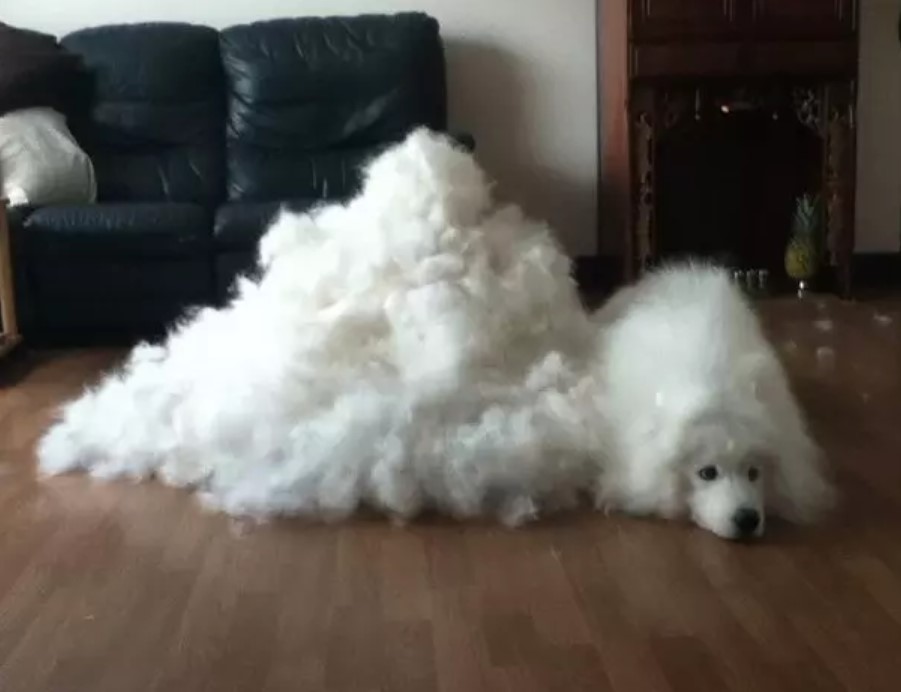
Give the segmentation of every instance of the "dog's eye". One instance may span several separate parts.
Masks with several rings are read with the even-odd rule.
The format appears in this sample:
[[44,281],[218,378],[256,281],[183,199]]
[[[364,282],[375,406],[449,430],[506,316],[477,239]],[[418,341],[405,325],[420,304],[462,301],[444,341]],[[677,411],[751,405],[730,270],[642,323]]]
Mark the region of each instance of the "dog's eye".
[[702,480],[707,481],[712,481],[716,479],[718,475],[718,469],[714,466],[705,466],[698,471],[698,475]]
[[760,472],[758,468],[753,466],[748,469],[748,479],[752,482],[756,481],[759,478]]

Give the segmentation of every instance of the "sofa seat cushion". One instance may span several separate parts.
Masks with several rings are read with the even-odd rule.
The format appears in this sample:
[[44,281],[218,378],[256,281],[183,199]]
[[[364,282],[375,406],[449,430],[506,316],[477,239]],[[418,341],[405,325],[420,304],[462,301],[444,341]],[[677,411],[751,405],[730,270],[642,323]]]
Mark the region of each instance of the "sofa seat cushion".
[[58,257],[43,256],[33,260],[30,272],[38,287],[42,314],[49,315],[57,322],[66,314],[89,309],[96,313],[97,323],[102,322],[103,310],[90,305],[123,304],[133,301],[137,311],[146,312],[145,308],[138,309],[138,304],[169,303],[184,305],[210,302],[214,295],[212,264],[204,258],[178,258],[158,259],[151,262],[123,258],[117,260],[93,258],[84,258],[77,261],[65,261]]
[[214,245],[217,250],[255,250],[259,240],[282,209],[300,212],[308,211],[316,204],[318,200],[290,200],[283,202],[244,203],[233,203],[224,205],[216,211],[214,226]]
[[24,238],[30,255],[61,255],[67,257],[101,256],[150,258],[195,256],[209,251],[212,231],[211,214],[201,206],[187,203],[173,204],[153,204],[122,203],[114,204],[56,206],[37,209],[24,220]]

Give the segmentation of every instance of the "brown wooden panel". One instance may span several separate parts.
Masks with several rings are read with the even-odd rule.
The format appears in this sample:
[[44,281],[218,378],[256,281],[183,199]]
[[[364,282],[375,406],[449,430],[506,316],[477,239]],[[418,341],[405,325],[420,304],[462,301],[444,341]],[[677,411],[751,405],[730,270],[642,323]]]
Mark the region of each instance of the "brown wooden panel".
[[795,42],[773,42],[755,45],[752,51],[750,66],[754,73],[764,75],[806,76],[842,76],[853,77],[857,72],[857,45],[849,41],[811,41],[800,45]]
[[628,57],[627,20],[629,0],[599,0],[597,9],[598,91],[599,112],[598,123],[599,204],[598,217],[598,254],[626,257],[630,255],[629,243],[631,236],[629,230],[631,168],[629,143],[628,94]]
[[680,40],[693,39],[729,38],[735,36],[739,29],[736,0],[631,0],[631,34],[633,39],[638,41],[676,39]]
[[747,49],[739,43],[697,43],[679,45],[665,44],[659,45],[647,44],[632,47],[630,57],[630,68],[631,76],[638,79],[647,78],[716,77],[736,75],[745,72]]
[[857,24],[857,0],[753,0],[752,10],[751,29],[757,39],[781,38],[790,39],[846,37],[855,35]]

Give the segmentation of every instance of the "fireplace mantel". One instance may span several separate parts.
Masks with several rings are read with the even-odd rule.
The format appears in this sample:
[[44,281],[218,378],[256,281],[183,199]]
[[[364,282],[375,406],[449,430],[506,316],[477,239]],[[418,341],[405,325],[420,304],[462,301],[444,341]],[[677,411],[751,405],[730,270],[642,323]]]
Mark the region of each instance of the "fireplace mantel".
[[[726,114],[733,110],[768,109],[774,119],[788,111],[822,140],[822,166],[818,184],[826,214],[827,263],[841,293],[850,291],[850,264],[854,240],[855,121],[858,48],[858,9],[856,0],[598,0],[601,197],[600,245],[622,255],[625,276],[631,278],[660,259],[661,236],[679,231],[660,222],[656,206],[662,182],[656,178],[656,150],[669,131],[684,118],[697,118],[712,105]],[[624,229],[618,238],[608,235]]]

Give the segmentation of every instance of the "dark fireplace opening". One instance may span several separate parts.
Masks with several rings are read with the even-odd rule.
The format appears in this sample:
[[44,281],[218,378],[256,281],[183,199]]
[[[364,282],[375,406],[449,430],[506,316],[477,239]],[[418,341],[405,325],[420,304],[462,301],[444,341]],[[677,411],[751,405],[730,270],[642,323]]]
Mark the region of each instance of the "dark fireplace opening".
[[789,97],[765,98],[732,93],[725,97],[707,99],[702,103],[699,93],[689,108],[670,111],[667,131],[660,133],[654,150],[655,166],[657,250],[660,259],[688,256],[712,258],[738,270],[767,270],[772,286],[787,284],[784,265],[785,250],[791,234],[796,198],[806,193],[821,193],[823,176],[823,141],[816,129],[802,122],[795,102]]

